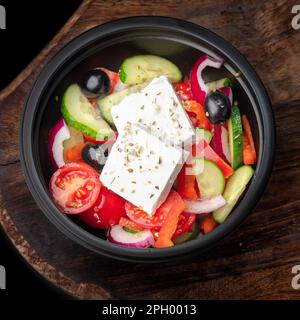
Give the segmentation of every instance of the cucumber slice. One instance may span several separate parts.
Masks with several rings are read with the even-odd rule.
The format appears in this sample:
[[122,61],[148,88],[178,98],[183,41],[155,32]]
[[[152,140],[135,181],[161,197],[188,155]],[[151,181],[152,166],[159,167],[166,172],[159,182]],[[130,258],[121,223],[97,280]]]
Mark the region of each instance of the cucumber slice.
[[225,206],[217,210],[213,214],[213,218],[219,223],[223,223],[230,213],[238,201],[252,177],[254,173],[253,167],[249,166],[242,166],[234,172],[234,174],[228,179],[225,190],[223,196],[227,202]]
[[217,196],[222,194],[224,190],[225,186],[225,179],[224,175],[222,171],[213,161],[200,158],[194,158],[193,161],[193,171],[195,172],[197,181],[201,196],[201,199],[209,199]]
[[191,232],[186,232],[178,236],[173,238],[172,240],[175,245],[179,244],[192,240],[196,238],[200,232],[200,229],[197,223],[195,222],[192,227]]
[[229,120],[228,121],[228,126],[229,140],[231,159],[231,164],[234,170],[235,169],[236,169],[242,165],[243,161],[243,133],[241,117],[240,113],[239,108],[236,101],[232,107],[231,116]]
[[76,84],[72,84],[66,91],[63,98],[62,102],[61,111],[66,122],[69,126],[77,129],[89,136],[95,138],[99,140],[105,140],[112,136],[114,133],[107,122],[104,120],[81,91],[79,86]]
[[193,233],[194,232],[186,232],[178,236],[173,238],[172,240],[175,245],[176,245],[189,241]]
[[125,59],[120,68],[120,78],[123,83],[133,85],[142,83],[151,80],[156,77],[164,75],[168,77],[172,82],[177,82],[181,80],[182,76],[181,72],[175,64],[168,60],[164,58],[158,56],[152,55],[138,55]]
[[203,139],[204,139],[209,145],[211,141],[213,136],[212,132],[201,128],[197,128],[195,129],[196,131],[196,135],[200,140]]
[[149,83],[150,82],[146,82],[141,84],[130,87],[118,92],[116,92],[98,100],[97,102],[100,109],[102,115],[104,119],[110,123],[112,125],[114,125],[113,119],[111,115],[111,111],[112,107],[118,104],[127,96],[133,93],[136,93],[140,91],[146,87]]

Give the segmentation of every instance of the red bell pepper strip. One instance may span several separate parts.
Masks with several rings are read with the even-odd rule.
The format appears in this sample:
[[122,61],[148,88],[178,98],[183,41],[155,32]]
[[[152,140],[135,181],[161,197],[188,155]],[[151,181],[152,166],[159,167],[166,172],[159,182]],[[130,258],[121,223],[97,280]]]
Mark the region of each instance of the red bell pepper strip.
[[200,229],[204,232],[202,233],[206,234],[212,231],[216,228],[218,224],[213,218],[209,216],[210,217],[205,217],[200,223]]
[[245,165],[251,165],[255,164],[256,161],[255,156],[253,152],[247,136],[244,132],[243,137],[243,161]]
[[84,147],[89,143],[86,142],[79,145],[75,146],[70,149],[67,149],[65,152],[65,158],[66,162],[73,162],[82,160],[82,151]]
[[244,114],[242,117],[242,122],[244,131],[243,138],[243,156],[244,164],[247,165],[252,165],[256,163],[257,159],[255,147],[252,134],[251,128],[248,119]]
[[206,141],[202,139],[198,144],[193,146],[192,154],[195,156],[200,157],[204,157],[204,158],[212,161],[215,162],[222,171],[225,177],[226,178],[227,178],[232,175],[234,171],[233,168],[226,163],[210,146]]
[[206,115],[204,106],[203,106],[195,100],[188,100],[183,103],[183,105],[184,107],[187,112],[192,118],[196,118],[196,127],[203,128],[201,129],[209,130],[211,129],[211,125],[209,120]]
[[158,237],[154,245],[155,248],[159,248],[168,247],[174,246],[174,244],[171,240],[176,230],[180,215],[184,210],[186,206],[183,200],[180,196],[176,191],[172,190],[164,204],[164,209],[168,211],[166,217],[158,234]]
[[184,198],[192,200],[196,200],[200,198],[200,194],[198,186],[196,179],[196,176],[194,175],[187,174],[186,170],[188,166],[186,163],[182,168],[177,177],[176,184],[176,188],[179,194]]

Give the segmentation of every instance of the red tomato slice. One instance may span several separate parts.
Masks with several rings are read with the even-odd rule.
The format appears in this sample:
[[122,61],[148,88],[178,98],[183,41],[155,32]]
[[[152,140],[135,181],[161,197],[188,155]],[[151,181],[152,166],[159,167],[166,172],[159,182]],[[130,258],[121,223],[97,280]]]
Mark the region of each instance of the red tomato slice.
[[96,144],[97,144],[101,145],[106,143],[111,144],[112,144],[117,140],[117,136],[118,136],[117,132],[115,132],[114,135],[113,135],[107,140],[98,140],[85,134],[83,134],[83,135],[85,139],[86,140],[91,143]]
[[102,186],[100,192],[99,196],[94,206],[84,212],[80,216],[81,220],[87,224],[87,225],[97,229],[106,229],[116,224],[118,224],[121,218],[126,216],[124,205],[125,205],[125,200],[121,197],[106,188],[106,187]]
[[101,186],[99,179],[99,173],[91,167],[83,162],[79,161],[70,163],[58,169],[53,175],[50,182],[50,191],[55,202],[61,210],[63,212],[67,214],[78,214],[87,210],[94,205],[99,195]]
[[129,229],[137,231],[137,232],[145,230],[144,229],[144,228],[130,220],[124,217],[121,217],[120,222],[119,220],[119,224],[123,227],[125,227]]
[[91,98],[90,97],[89,101],[93,106],[94,108],[98,108],[97,101],[97,99]]
[[179,82],[175,84],[175,90],[177,94],[181,101],[190,100],[194,99],[193,98],[193,96],[190,85],[189,80],[186,76],[184,80],[184,81]]
[[139,208],[128,202],[126,202],[125,207],[126,213],[129,219],[144,228],[148,229],[152,229],[159,230],[167,214],[165,211],[161,211],[158,209],[155,213],[155,214],[151,216]]
[[[173,195],[178,193],[173,190],[172,189],[164,203],[157,209],[155,213],[151,216],[139,208],[128,202],[126,202],[125,207],[126,212],[129,219],[144,228],[149,229],[159,230],[164,222],[168,214],[172,209],[175,204],[176,206],[176,197]],[[181,199],[179,195],[177,196]]]
[[191,228],[196,220],[196,214],[192,213],[182,212],[179,218],[179,220],[177,226],[177,228],[173,236],[174,237],[178,236],[186,232],[190,231]]

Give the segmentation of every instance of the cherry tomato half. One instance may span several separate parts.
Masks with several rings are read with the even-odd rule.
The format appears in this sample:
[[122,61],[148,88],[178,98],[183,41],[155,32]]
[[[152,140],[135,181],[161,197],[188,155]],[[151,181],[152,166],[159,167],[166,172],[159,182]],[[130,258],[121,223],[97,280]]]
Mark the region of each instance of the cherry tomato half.
[[117,139],[118,135],[116,131],[108,140],[98,140],[85,134],[83,134],[83,135],[85,139],[86,140],[91,143],[96,144],[102,145],[106,143],[111,145],[113,145]]
[[190,231],[190,230],[194,223],[196,219],[196,214],[192,213],[182,212],[179,218],[179,220],[177,226],[177,228],[173,236],[174,237],[178,236],[186,232]]
[[172,189],[164,203],[160,206],[152,216],[148,214],[139,208],[128,202],[126,202],[125,207],[126,213],[129,219],[139,225],[147,229],[159,230],[164,222],[169,212],[176,206],[178,199],[182,202],[181,198],[177,192]]
[[55,202],[61,210],[63,212],[67,214],[78,214],[87,210],[94,205],[99,195],[101,186],[99,179],[99,174],[91,167],[83,162],[79,161],[80,162],[73,162],[65,165],[57,170],[53,175],[50,182],[50,191]]
[[121,197],[106,188],[106,187],[102,186],[100,192],[99,196],[94,206],[80,215],[80,219],[89,226],[98,229],[105,229],[109,228],[113,225],[118,224],[121,217],[125,217],[126,215],[124,206],[126,201]]
[[149,229],[159,230],[167,214],[167,212],[165,211],[157,210],[154,215],[148,215],[146,212],[139,208],[128,202],[126,202],[125,207],[126,212],[129,219],[144,228]]

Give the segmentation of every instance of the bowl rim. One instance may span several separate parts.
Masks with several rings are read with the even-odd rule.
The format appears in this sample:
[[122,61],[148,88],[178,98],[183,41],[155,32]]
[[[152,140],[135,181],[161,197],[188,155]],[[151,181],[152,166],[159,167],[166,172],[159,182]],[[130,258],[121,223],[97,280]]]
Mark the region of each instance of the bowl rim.
[[[64,234],[74,241],[91,250],[108,257],[126,261],[143,262],[162,262],[176,259],[207,250],[236,229],[254,208],[264,191],[270,177],[274,160],[275,148],[275,123],[270,101],[264,85],[253,68],[240,52],[228,42],[213,32],[203,27],[187,21],[168,17],[139,16],[116,20],[100,25],[81,34],[63,47],[44,67],[37,78],[27,98],[21,118],[20,131],[20,158],[25,180],[30,191],[37,204],[50,221]],[[33,153],[33,142],[32,137],[35,115],[38,108],[43,91],[56,71],[79,50],[87,46],[101,37],[120,32],[124,32],[124,28],[132,29],[137,27],[148,28],[158,28],[173,31],[192,36],[202,42],[213,47],[227,57],[229,61],[233,61],[247,81],[256,99],[261,118],[263,139],[261,145],[261,157],[250,186],[242,200],[234,210],[228,219],[211,233],[189,242],[171,248],[153,249],[155,248],[141,249],[129,248],[113,244],[96,237],[73,222],[67,216],[62,214],[45,191],[37,171]]]

